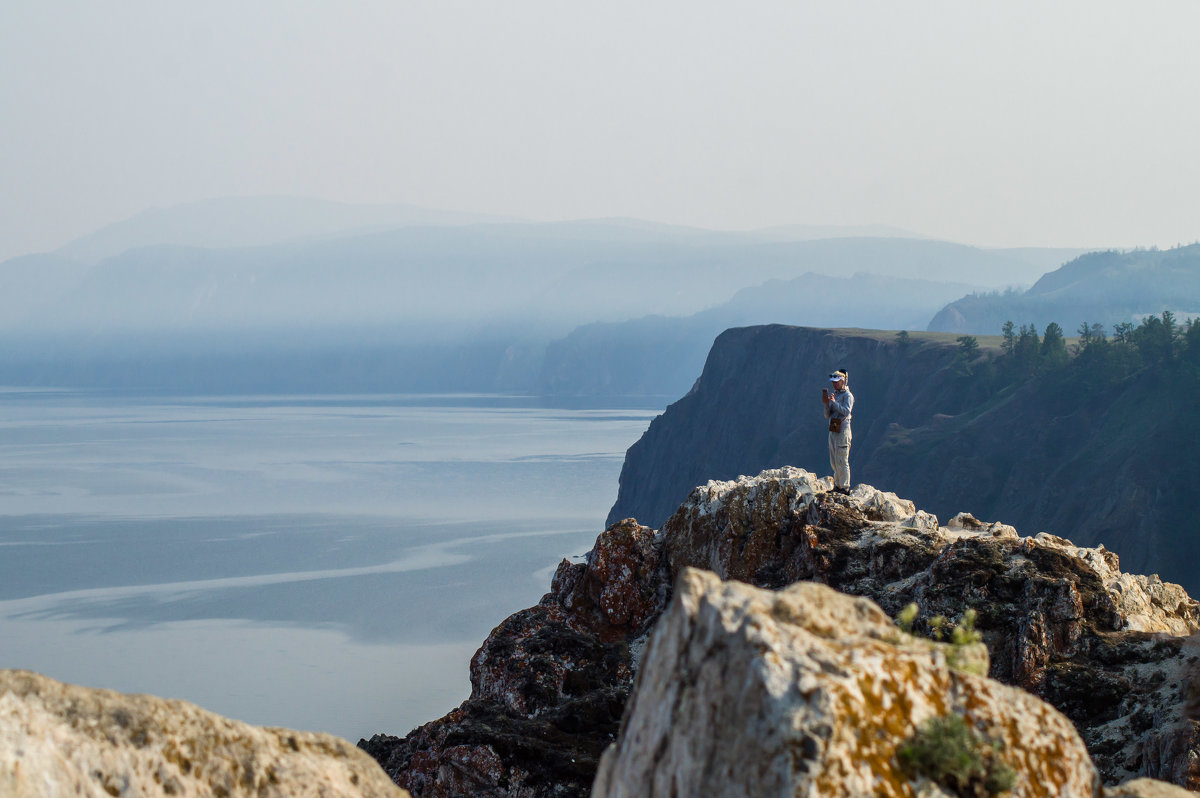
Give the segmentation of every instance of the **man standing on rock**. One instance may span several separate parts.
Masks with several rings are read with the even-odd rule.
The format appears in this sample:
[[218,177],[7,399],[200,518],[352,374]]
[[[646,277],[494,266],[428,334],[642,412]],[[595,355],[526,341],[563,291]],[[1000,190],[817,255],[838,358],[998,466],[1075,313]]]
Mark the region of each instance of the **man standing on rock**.
[[822,401],[824,405],[824,414],[829,422],[829,451],[831,467],[834,473],[834,492],[848,494],[850,490],[849,452],[852,438],[850,426],[854,397],[847,387],[848,371],[840,368],[829,376],[832,387],[832,395],[828,389],[822,389]]

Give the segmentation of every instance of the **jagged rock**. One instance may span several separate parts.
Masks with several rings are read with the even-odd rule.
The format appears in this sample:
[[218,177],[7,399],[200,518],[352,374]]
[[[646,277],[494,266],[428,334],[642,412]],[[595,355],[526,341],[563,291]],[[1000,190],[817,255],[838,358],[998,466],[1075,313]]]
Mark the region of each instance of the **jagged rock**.
[[998,757],[1015,771],[1014,795],[1092,798],[1099,789],[1099,777],[1072,723],[1048,705],[1021,690],[949,667],[951,645],[931,643],[902,633],[876,604],[806,581],[773,593],[690,568],[677,580],[674,598],[653,634],[619,741],[604,754],[595,784],[594,798],[667,798],[686,795],[725,796],[911,796],[924,786],[922,777],[904,770],[897,751],[924,722],[954,713],[1002,748]]
[[970,607],[991,653],[990,676],[1046,700],[1073,721],[1107,784],[1145,775],[1200,789],[1200,719],[1187,715],[1186,670],[1200,664],[1200,642],[1183,637],[1200,630],[1200,606],[1178,587],[1150,577],[1120,573],[1117,555],[1102,548],[1082,548],[1050,533],[1021,538],[1013,527],[959,514],[945,525],[898,496],[859,484],[848,497],[830,493],[830,482],[795,467],[698,487],[656,534],[627,518],[600,535],[586,565],[563,562],[540,605],[511,616],[494,630],[472,662],[472,697],[457,710],[401,739],[382,735],[360,743],[413,795],[443,798],[464,792],[457,786],[474,778],[475,794],[501,796],[585,796],[601,750],[615,737],[647,631],[668,600],[673,579],[688,566],[711,571],[722,577],[777,590],[799,581],[818,581],[844,593],[871,598],[893,617],[912,601],[921,607],[913,631],[929,636],[936,615],[956,620]]
[[[937,518],[916,510],[912,503],[863,485],[857,486],[847,504],[829,500],[832,483],[798,468],[769,469],[756,477],[722,482],[712,481],[696,489],[661,529],[669,568],[673,577],[687,566],[711,570],[726,579],[734,579],[765,587],[781,587],[799,580],[843,579],[859,572],[859,564],[880,568],[880,576],[920,570],[933,560],[933,545],[918,536],[937,532]],[[878,547],[879,563],[853,563],[848,549],[839,544]],[[884,543],[889,532],[895,539]]]
[[893,616],[914,600],[924,612],[917,629],[928,633],[931,616],[957,617],[971,606],[992,656],[991,676],[1031,691],[1060,709],[1076,723],[1108,783],[1144,774],[1200,789],[1200,773],[1195,773],[1200,736],[1196,722],[1183,716],[1183,669],[1197,653],[1183,637],[1200,629],[1200,606],[1180,588],[1150,577],[1120,573],[1117,555],[1102,548],[1086,549],[1046,532],[1024,539],[1009,527],[959,515],[946,528],[902,499],[861,484],[846,498],[820,492],[822,480],[800,469],[784,468],[731,482],[711,482],[695,491],[661,529],[673,574],[690,565],[769,588],[800,580],[818,580],[843,592],[870,597]]
[[198,796],[247,796],[291,798],[302,796],[406,797],[371,759],[345,741],[329,735],[253,726],[213,714],[186,702],[67,685],[28,671],[0,671],[0,795],[7,796]]
[[630,520],[613,525],[598,539],[586,563],[562,562],[554,575],[550,591],[538,605],[510,616],[493,630],[471,661],[471,696],[459,708],[401,738],[378,734],[359,745],[378,759],[388,773],[419,798],[448,798],[459,795],[525,797],[529,796],[587,796],[602,749],[615,738],[634,675],[634,658],[640,642],[666,602],[668,582],[661,572],[661,547],[654,532]]

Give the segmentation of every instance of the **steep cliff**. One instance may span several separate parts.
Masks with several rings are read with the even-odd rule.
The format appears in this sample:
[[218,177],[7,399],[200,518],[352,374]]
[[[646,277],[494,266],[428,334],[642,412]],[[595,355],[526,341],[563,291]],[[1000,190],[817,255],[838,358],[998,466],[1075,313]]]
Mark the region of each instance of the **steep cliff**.
[[[963,510],[1032,530],[1052,530],[1083,545],[1108,545],[1132,570],[1159,573],[1193,591],[1200,590],[1200,541],[1189,498],[1200,472],[1198,417],[1186,396],[1175,396],[1163,375],[1152,372],[1100,392],[1073,383],[1069,369],[1054,383],[1034,379],[990,396],[962,372],[953,334],[914,334],[904,347],[890,333],[769,326],[728,330],[717,339],[694,389],[659,416],[628,452],[610,521],[633,516],[653,526],[662,523],[694,485],[795,462],[822,471],[828,470],[827,438],[818,397],[830,369],[848,367],[855,398],[851,460],[852,479],[888,487],[943,517]],[[995,338],[979,339],[985,349],[996,346]],[[1156,441],[1181,443],[1167,450]],[[1147,395],[1160,398],[1148,409]]]
[[1103,549],[1084,549],[1049,534],[1021,538],[1012,527],[959,515],[944,526],[910,502],[860,483],[849,497],[831,493],[829,480],[789,467],[733,482],[710,482],[695,490],[657,533],[626,519],[601,534],[585,564],[562,563],[540,604],[504,620],[471,660],[472,696],[457,709],[401,738],[381,734],[361,743],[403,787],[424,798],[470,795],[517,798],[587,795],[603,749],[615,739],[650,629],[669,602],[674,581],[687,568],[703,568],[720,576],[775,590],[806,579],[873,600],[893,616],[912,601],[921,607],[913,630],[929,635],[939,616],[954,619],[973,609],[991,657],[990,676],[1046,699],[1073,722],[1104,780],[1112,784],[1134,776],[1149,776],[1200,788],[1200,722],[1190,717],[1184,673],[1199,653],[1187,636],[1200,630],[1200,607],[1179,586],[1119,571],[1117,556]]

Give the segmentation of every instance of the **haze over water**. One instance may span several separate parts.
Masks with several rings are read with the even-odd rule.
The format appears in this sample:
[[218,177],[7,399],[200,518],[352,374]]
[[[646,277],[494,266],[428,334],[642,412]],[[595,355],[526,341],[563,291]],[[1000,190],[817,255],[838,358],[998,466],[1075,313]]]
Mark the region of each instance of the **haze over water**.
[[549,409],[520,398],[489,396],[136,397],[68,392],[7,391],[0,398],[0,667],[32,669],[68,682],[181,698],[252,723],[329,731],[353,740],[377,732],[403,733],[455,706],[469,691],[466,662],[495,623],[541,597],[559,560],[588,551],[613,500],[624,451],[643,431],[654,411]]

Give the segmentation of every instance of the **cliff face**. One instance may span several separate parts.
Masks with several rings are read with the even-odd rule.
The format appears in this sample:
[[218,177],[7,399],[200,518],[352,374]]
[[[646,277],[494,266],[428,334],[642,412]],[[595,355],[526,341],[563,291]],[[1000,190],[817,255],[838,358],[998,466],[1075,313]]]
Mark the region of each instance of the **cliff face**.
[[[663,522],[693,486],[711,478],[728,479],[792,462],[828,471],[827,437],[818,397],[829,370],[847,367],[855,398],[851,460],[852,480],[887,486],[944,518],[961,511],[1004,520],[1024,530],[1050,530],[1090,547],[1102,543],[1119,553],[1129,569],[1160,574],[1194,591],[1200,588],[1200,535],[1195,534],[1190,498],[1200,466],[1194,451],[1194,413],[1182,402],[1166,402],[1146,413],[1144,384],[1136,383],[1100,393],[1063,386],[1053,395],[1040,394],[1032,382],[999,397],[975,396],[956,367],[958,348],[953,335],[914,334],[906,349],[889,333],[768,326],[728,330],[715,341],[702,375],[690,393],[666,409],[627,453],[618,496],[608,521],[633,516],[653,526]],[[1154,442],[1182,441],[1183,447],[1161,449]]]
[[1117,557],[1107,550],[1081,548],[1049,534],[1021,538],[1012,527],[959,515],[944,526],[908,501],[861,484],[848,497],[829,493],[829,481],[789,467],[733,482],[710,482],[696,489],[657,533],[626,519],[601,534],[585,565],[563,562],[542,602],[503,621],[486,640],[471,663],[472,695],[461,707],[402,738],[380,735],[359,743],[415,796],[587,796],[602,750],[615,740],[651,626],[669,603],[674,582],[690,567],[774,590],[805,579],[872,600],[893,616],[912,601],[921,608],[913,630],[928,634],[938,614],[953,619],[973,608],[991,656],[990,676],[1047,700],[1073,722],[1104,780],[1113,783],[1140,774],[1200,788],[1200,722],[1190,717],[1184,673],[1199,653],[1187,636],[1200,630],[1200,607],[1179,586],[1119,572]]

